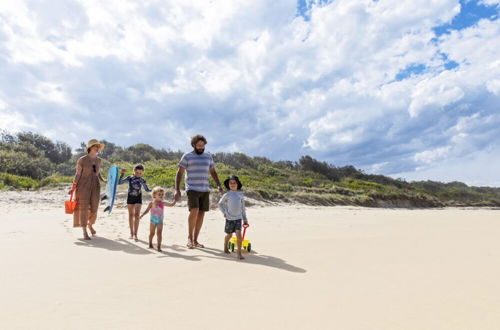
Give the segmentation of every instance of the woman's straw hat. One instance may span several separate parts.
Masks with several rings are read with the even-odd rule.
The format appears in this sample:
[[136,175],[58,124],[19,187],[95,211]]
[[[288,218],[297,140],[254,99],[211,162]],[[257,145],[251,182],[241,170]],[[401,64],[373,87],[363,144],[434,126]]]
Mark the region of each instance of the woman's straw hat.
[[104,150],[105,146],[105,144],[101,143],[97,140],[96,139],[92,139],[88,141],[87,147],[86,150],[88,154],[90,150],[93,146],[98,145],[99,147],[99,148],[98,152],[102,152]]

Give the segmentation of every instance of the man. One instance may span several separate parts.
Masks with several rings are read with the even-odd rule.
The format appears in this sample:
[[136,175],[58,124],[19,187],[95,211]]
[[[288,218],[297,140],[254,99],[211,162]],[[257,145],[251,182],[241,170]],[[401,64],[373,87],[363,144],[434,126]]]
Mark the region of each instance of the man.
[[189,215],[188,218],[188,240],[187,247],[190,248],[198,247],[203,248],[204,246],[198,242],[198,238],[203,222],[205,212],[209,211],[209,193],[210,189],[209,184],[209,173],[217,185],[220,193],[224,193],[220,183],[211,154],[204,152],[207,141],[203,135],[196,135],[191,138],[192,151],[184,154],[180,160],[175,182],[175,200],[179,201],[181,196],[180,185],[184,171],[186,175],[185,183],[188,200]]

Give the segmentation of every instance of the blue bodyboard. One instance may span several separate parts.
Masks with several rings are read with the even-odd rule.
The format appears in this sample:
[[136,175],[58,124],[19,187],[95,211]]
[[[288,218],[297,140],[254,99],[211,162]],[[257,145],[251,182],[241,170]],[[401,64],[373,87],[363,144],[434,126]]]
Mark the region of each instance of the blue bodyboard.
[[117,166],[111,166],[108,172],[107,182],[106,189],[106,195],[102,198],[107,200],[107,205],[105,209],[104,208],[104,212],[108,211],[110,214],[112,211],[115,200],[117,186],[119,177],[118,175],[119,171]]

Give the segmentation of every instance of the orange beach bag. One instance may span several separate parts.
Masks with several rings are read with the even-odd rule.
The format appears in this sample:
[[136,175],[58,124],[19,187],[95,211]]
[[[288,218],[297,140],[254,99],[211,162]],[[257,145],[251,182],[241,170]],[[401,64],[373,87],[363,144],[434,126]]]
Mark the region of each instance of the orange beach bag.
[[76,207],[77,202],[72,200],[73,197],[74,187],[73,188],[70,197],[69,201],[65,201],[65,213],[68,214],[73,214]]

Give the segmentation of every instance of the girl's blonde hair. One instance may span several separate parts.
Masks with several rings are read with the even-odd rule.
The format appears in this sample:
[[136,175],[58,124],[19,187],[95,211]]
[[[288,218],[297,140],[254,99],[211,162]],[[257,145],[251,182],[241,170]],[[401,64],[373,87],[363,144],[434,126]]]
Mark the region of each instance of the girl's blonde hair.
[[165,194],[165,189],[159,186],[153,188],[151,193],[153,198],[154,198],[157,193],[162,192]]

